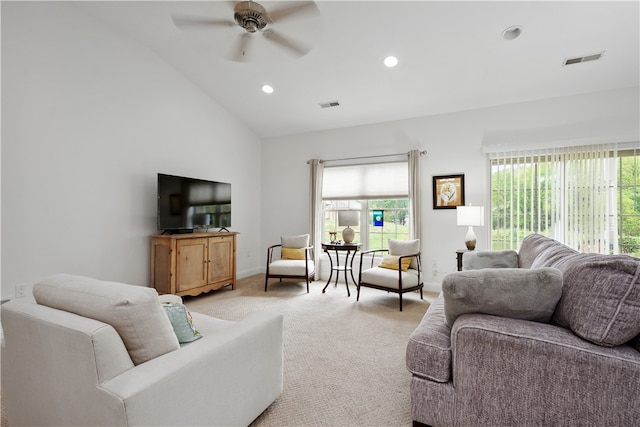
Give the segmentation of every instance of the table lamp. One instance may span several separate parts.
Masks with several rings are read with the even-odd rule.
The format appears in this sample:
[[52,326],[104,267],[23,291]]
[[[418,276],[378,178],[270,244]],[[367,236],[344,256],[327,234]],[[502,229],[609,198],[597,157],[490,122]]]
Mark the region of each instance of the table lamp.
[[359,225],[359,211],[338,211],[338,224],[340,227],[347,226],[342,232],[343,242],[348,244],[352,242],[354,238],[355,232],[350,226],[355,226]]
[[476,246],[476,236],[473,230],[473,226],[484,226],[484,206],[459,206],[456,208],[457,212],[457,226],[468,226],[468,230],[465,238],[465,242],[467,249],[474,250]]

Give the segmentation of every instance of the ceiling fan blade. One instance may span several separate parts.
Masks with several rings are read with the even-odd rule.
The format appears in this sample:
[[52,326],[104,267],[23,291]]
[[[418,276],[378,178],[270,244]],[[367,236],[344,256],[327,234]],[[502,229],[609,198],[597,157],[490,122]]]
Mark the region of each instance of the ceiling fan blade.
[[248,60],[247,55],[247,49],[252,36],[248,33],[244,33],[239,35],[234,45],[226,56],[227,59],[237,62],[245,62]]
[[287,49],[291,52],[299,56],[306,54],[310,49],[309,47],[301,43],[295,41],[290,38],[284,36],[270,29],[263,31],[264,37],[269,40]]
[[287,6],[271,10],[269,10],[268,14],[272,22],[280,21],[284,19],[288,18],[294,15],[311,14],[317,14],[318,10],[315,2],[311,1],[301,1],[299,2],[288,2],[292,4]]
[[175,25],[179,28],[200,28],[223,27],[230,27],[236,24],[232,21],[227,19],[223,19],[186,15],[172,15],[172,19]]

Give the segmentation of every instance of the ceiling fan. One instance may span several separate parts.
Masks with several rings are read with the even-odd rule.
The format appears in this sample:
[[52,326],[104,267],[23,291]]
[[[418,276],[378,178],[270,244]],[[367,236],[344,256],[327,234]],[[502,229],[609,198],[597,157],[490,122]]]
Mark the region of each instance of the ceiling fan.
[[235,29],[239,28],[243,30],[237,37],[234,44],[228,51],[226,58],[238,62],[250,62],[252,58],[251,51],[251,46],[255,41],[256,33],[261,33],[264,39],[271,43],[280,47],[295,57],[303,56],[310,50],[310,46],[304,42],[297,40],[274,29],[283,21],[319,14],[317,7],[314,1],[286,1],[284,6],[274,7],[268,11],[264,6],[254,1],[239,1],[233,3],[233,20],[174,14],[172,18],[175,25],[179,28],[185,30],[197,28],[227,28]]

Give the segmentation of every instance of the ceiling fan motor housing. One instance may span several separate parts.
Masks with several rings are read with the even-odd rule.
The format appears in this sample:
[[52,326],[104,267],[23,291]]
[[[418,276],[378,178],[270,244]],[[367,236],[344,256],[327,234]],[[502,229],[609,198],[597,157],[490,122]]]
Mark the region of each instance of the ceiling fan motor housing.
[[257,3],[252,1],[245,1],[237,4],[234,9],[234,18],[237,24],[250,33],[254,33],[258,30],[262,30],[269,23],[269,17],[264,7]]

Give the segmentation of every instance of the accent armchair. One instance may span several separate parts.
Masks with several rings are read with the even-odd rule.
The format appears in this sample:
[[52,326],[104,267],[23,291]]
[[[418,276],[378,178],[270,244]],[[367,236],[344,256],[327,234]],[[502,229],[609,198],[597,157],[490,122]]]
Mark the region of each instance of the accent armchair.
[[[265,292],[267,292],[269,278],[278,278],[282,283],[282,279],[304,279],[306,282],[306,289],[309,294],[309,283],[314,280],[315,274],[315,268],[313,246],[309,246],[309,234],[295,236],[281,236],[281,243],[268,247],[265,281]],[[278,250],[275,248],[279,248],[280,256],[277,256]]]
[[[420,290],[420,298],[423,299],[423,284],[421,272],[420,245],[420,240],[402,241],[389,239],[389,249],[381,249],[362,252],[360,256],[359,274],[357,288],[357,301],[359,301],[361,288],[365,287],[397,293],[399,297],[399,311],[403,310],[403,293]],[[369,267],[363,271],[363,259],[370,257]],[[380,263],[374,266],[376,262]]]

